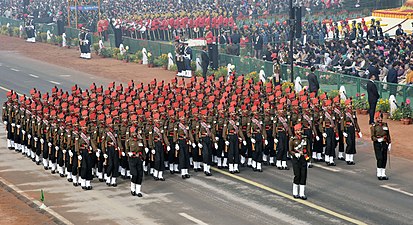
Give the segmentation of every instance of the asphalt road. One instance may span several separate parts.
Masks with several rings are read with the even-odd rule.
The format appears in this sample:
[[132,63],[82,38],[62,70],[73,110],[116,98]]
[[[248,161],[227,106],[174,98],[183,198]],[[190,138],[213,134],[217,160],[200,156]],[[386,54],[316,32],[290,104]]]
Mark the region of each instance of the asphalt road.
[[[356,166],[349,166],[339,160],[336,167],[328,167],[322,163],[309,170],[307,189],[308,201],[296,200],[291,197],[293,171],[280,171],[273,167],[266,166],[263,173],[257,173],[248,168],[241,168],[241,174],[234,175],[214,169],[212,177],[207,177],[200,173],[191,172],[192,178],[185,180],[176,175],[165,174],[166,182],[155,181],[150,177],[145,177],[143,185],[144,198],[133,198],[129,192],[129,182],[121,179],[117,188],[109,187],[95,180],[93,182],[94,190],[85,192],[80,188],[75,188],[64,179],[50,173],[21,155],[7,149],[4,128],[1,124],[0,133],[0,178],[14,185],[22,193],[38,200],[42,188],[45,192],[46,199],[45,203],[48,207],[74,224],[259,224],[378,224],[410,224],[413,219],[413,176],[410,171],[413,161],[395,157],[391,157],[391,169],[386,170],[390,181],[379,181],[375,176],[375,162],[371,142],[360,140],[357,144]],[[54,66],[21,56],[13,52],[0,51],[0,101],[4,102],[6,90],[11,89],[27,95],[33,86],[44,92],[50,90],[55,85],[68,90],[75,83],[86,89],[93,81],[99,84],[106,84],[110,81],[77,71]],[[368,131],[363,131],[364,135],[368,135]]]

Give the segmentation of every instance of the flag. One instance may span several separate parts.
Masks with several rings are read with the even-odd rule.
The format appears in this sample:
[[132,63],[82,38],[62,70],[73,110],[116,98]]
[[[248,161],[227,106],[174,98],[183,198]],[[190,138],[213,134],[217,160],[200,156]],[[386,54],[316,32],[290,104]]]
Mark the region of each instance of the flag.
[[41,190],[41,194],[40,201],[43,202],[44,202],[44,194],[43,190]]

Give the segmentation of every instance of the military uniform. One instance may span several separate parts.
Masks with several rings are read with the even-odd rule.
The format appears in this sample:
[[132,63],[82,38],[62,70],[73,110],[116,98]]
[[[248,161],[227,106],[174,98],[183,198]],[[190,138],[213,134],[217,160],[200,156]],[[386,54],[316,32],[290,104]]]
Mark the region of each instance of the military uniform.
[[308,151],[308,138],[300,134],[302,128],[301,124],[297,124],[294,126],[295,134],[291,139],[290,144],[290,148],[289,152],[292,157],[292,161],[294,174],[293,187],[293,194],[294,198],[300,198],[306,201],[305,191],[307,176],[307,160],[309,160]]
[[354,154],[356,154],[356,136],[357,132],[361,137],[361,134],[356,115],[356,111],[352,110],[350,103],[350,100],[346,100],[346,105],[350,107],[348,108],[347,108],[343,114],[343,117],[341,125],[341,129],[343,132],[343,136],[345,140],[346,144],[345,154],[345,161],[346,161],[348,165],[354,165]]
[[335,148],[335,143],[338,139],[337,131],[337,127],[335,123],[335,117],[333,112],[331,108],[331,100],[327,100],[325,103],[328,107],[324,112],[323,116],[320,120],[320,129],[322,133],[326,147],[325,148],[325,162],[330,166],[335,166],[334,159],[336,155]]
[[107,118],[106,123],[109,126],[105,134],[103,139],[102,150],[105,160],[107,167],[105,172],[106,183],[109,187],[110,185],[114,186],[117,186],[116,180],[119,175],[119,164],[120,166],[119,157],[119,145],[120,143],[119,138],[117,132],[113,127],[112,120]]
[[262,120],[259,118],[260,116],[257,110],[258,110],[256,105],[252,107],[253,115],[254,115],[251,119],[250,125],[247,127],[248,137],[250,137],[252,145],[252,167],[254,171],[257,171],[262,172],[262,166],[263,154],[264,144],[268,146],[267,134],[265,130],[265,124],[263,124]]
[[131,193],[133,196],[137,195],[138,197],[142,197],[141,188],[143,176],[143,160],[145,156],[144,146],[146,146],[146,139],[142,136],[143,132],[139,129],[136,133],[136,127],[131,127],[130,131],[131,135],[126,142],[125,147],[126,145],[126,151],[129,158],[129,166],[131,173],[132,178],[131,179]]
[[243,134],[241,129],[239,127],[239,121],[237,117],[235,115],[235,110],[234,108],[230,108],[229,112],[232,113],[231,117],[224,123],[223,136],[223,138],[225,141],[226,148],[228,152],[228,157],[229,169],[230,173],[239,173],[239,171],[238,167],[240,162],[239,151],[239,141],[242,141],[245,146],[246,142]]
[[377,176],[379,180],[388,180],[388,177],[386,175],[385,170],[387,162],[387,154],[391,149],[391,139],[388,124],[382,121],[382,115],[377,111],[376,116],[376,123],[373,124],[370,129],[371,131],[371,140],[372,138],[377,164]]
[[162,122],[159,119],[159,114],[157,114],[157,117],[153,119],[155,121],[149,132],[149,137],[148,146],[150,150],[151,148],[151,161],[153,164],[153,176],[155,180],[160,180],[164,181],[163,172],[165,169],[165,165],[164,148],[166,148],[165,141],[166,138],[165,135]]
[[291,132],[290,128],[288,124],[289,123],[283,110],[283,106],[284,105],[280,104],[276,107],[278,107],[278,114],[276,118],[274,118],[273,128],[273,132],[275,136],[274,142],[276,143],[276,165],[278,169],[283,170],[288,170],[287,162],[287,154],[289,146],[289,137],[291,136]]
[[173,129],[176,129],[177,133],[174,139],[175,144],[175,148],[178,152],[179,162],[179,168],[181,172],[181,175],[183,179],[190,178],[190,176],[188,172],[188,170],[190,166],[189,151],[190,145],[189,147],[189,142],[193,143],[194,145],[194,142],[192,134],[189,129],[184,118],[184,112],[182,111],[180,112],[179,113],[179,122],[174,125],[177,126]]
[[201,111],[202,116],[202,120],[200,121],[198,130],[196,132],[195,141],[198,142],[198,146],[202,154],[203,167],[205,175],[210,176],[211,176],[210,167],[212,164],[212,152],[213,144],[214,142],[217,146],[215,138],[215,132],[211,125],[211,121],[208,121],[206,117],[207,115],[207,111],[206,109]]

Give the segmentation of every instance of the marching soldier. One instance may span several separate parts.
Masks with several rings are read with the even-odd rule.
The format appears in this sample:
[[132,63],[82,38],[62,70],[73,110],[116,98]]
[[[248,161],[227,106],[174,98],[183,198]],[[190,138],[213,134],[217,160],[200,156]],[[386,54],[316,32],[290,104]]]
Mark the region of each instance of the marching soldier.
[[[119,141],[117,132],[115,131],[113,122],[112,118],[106,118],[106,125],[107,129],[103,139],[102,150],[106,166],[107,164],[106,173],[106,185],[116,187],[117,185],[116,180],[119,175]],[[117,111],[115,111],[117,115]],[[114,113],[111,114],[114,115]]]
[[[242,145],[241,148],[241,155],[240,153],[241,161],[240,159],[241,165],[245,164],[246,159],[247,161],[247,165],[248,167],[252,167],[252,147],[251,140],[247,132],[248,128],[249,127],[251,122],[251,118],[248,110],[246,105],[244,105],[240,107],[242,111],[241,114],[241,120],[240,118],[241,123],[240,127],[244,136],[246,139],[247,145]],[[244,100],[244,104],[250,103],[249,102],[249,98],[248,100]]]
[[[307,103],[303,103],[302,105],[303,115],[302,125],[303,129],[303,133],[307,138],[307,142],[308,140],[307,146],[308,156],[312,156],[311,155],[313,151],[313,141],[315,138],[317,142],[320,138],[317,136],[317,132],[315,128],[314,123],[313,115],[312,115]],[[308,164],[309,168],[311,168],[313,163],[309,159]]]
[[3,108],[2,115],[2,120],[5,126],[6,126],[7,136],[7,146],[10,151],[12,148],[12,134],[11,129],[12,119],[11,115],[12,111],[11,112],[12,102],[12,91],[9,92],[7,92],[7,101],[3,103],[2,110]]
[[320,110],[319,103],[319,99],[317,98],[312,98],[311,107],[312,107],[313,121],[316,132],[315,134],[315,138],[312,150],[312,158],[318,162],[322,162],[323,161],[322,154],[323,150],[323,146],[322,133],[320,129],[320,125],[322,122],[323,115],[321,111]]
[[190,176],[188,172],[189,166],[190,168],[189,151],[189,142],[194,143],[193,141],[192,132],[191,133],[188,126],[186,123],[185,117],[185,113],[181,110],[178,115],[179,117],[179,121],[175,126],[177,127],[173,128],[177,131],[174,138],[175,148],[178,152],[179,162],[179,168],[181,172],[182,179],[190,178]]
[[[201,171],[202,154],[202,150],[200,146],[202,146],[203,145],[199,143],[195,143],[195,141],[191,141],[192,151],[192,155],[191,153],[193,166],[195,172]],[[198,108],[192,108],[192,117],[189,122],[189,127],[191,135],[196,139],[197,135],[197,131],[199,130],[200,124],[198,114]]]
[[[80,164],[80,159],[78,160],[79,155],[78,152],[78,144],[80,136],[80,135],[77,117],[73,117],[71,123],[73,127],[72,133],[71,136],[69,131],[68,134],[68,138],[71,138],[70,143],[71,148],[70,148],[68,152],[69,156],[68,171],[69,172],[68,177],[68,182],[72,181],[74,186],[76,187],[79,185],[80,177],[78,177],[78,176],[80,172],[79,168]],[[70,167],[71,169],[71,176],[69,176],[70,174]]]
[[131,173],[132,178],[131,179],[131,195],[134,196],[142,197],[141,188],[143,176],[143,162],[145,155],[144,146],[146,146],[146,139],[142,135],[143,132],[140,130],[136,131],[136,127],[132,126],[130,129],[131,134],[129,138],[126,142],[126,151],[128,155],[129,159],[129,166]]
[[335,121],[334,121],[337,125],[338,141],[336,141],[336,147],[338,144],[339,149],[338,150],[338,160],[344,160],[344,142],[343,131],[341,125],[344,118],[344,117],[340,104],[340,98],[341,97],[337,96],[333,99],[334,105],[333,103]]
[[207,109],[203,109],[202,111],[201,109],[201,121],[199,125],[200,125],[196,133],[196,136],[195,141],[198,142],[198,147],[201,149],[202,153],[204,172],[206,176],[211,176],[210,167],[212,163],[212,151],[213,143],[216,148],[218,147],[215,138],[214,130],[212,129],[211,128],[211,121],[207,121]]
[[362,137],[358,123],[355,111],[352,108],[351,101],[352,100],[348,99],[345,101],[346,109],[344,113],[344,117],[341,124],[341,129],[343,132],[344,141],[346,142],[345,161],[346,161],[348,165],[354,165],[354,154],[356,154],[356,134],[358,134],[360,138],[361,137]]
[[251,108],[253,116],[251,119],[250,125],[247,128],[248,136],[250,137],[252,145],[252,154],[253,158],[252,165],[253,171],[263,172],[262,171],[262,165],[263,153],[264,143],[266,147],[268,144],[267,135],[265,129],[265,125],[259,117],[260,115],[257,107],[256,105]]
[[177,131],[174,129],[176,128],[175,123],[176,123],[175,118],[175,111],[173,110],[169,110],[168,112],[169,116],[169,120],[166,123],[164,127],[165,132],[167,137],[165,141],[167,141],[167,145],[168,147],[169,145],[170,149],[168,152],[168,156],[169,168],[171,174],[178,173],[179,173],[179,168],[178,170],[179,163],[178,152],[175,148],[175,144],[174,139],[175,136]]
[[161,122],[159,113],[155,113],[153,116],[154,123],[151,130],[149,132],[149,141],[148,145],[151,150],[151,162],[153,162],[154,168],[153,176],[155,180],[158,180],[165,181],[164,177],[163,176],[163,171],[165,170],[164,155],[165,134],[164,133],[162,122]]
[[[239,155],[239,146],[238,141],[242,141],[243,145],[247,144],[241,129],[239,129],[239,121],[237,117],[236,116],[235,107],[231,106],[229,109],[230,118],[225,122],[223,132],[223,138],[225,141],[225,149],[226,147],[228,153],[228,157],[229,169],[230,173],[239,173],[239,171],[238,166],[240,162]],[[237,105],[233,103],[232,103],[232,105]]]
[[216,149],[217,159],[217,165],[218,169],[227,168],[227,150],[223,137],[223,132],[225,121],[225,112],[222,105],[218,105],[217,110],[218,108],[218,113],[216,114],[215,121],[215,134],[216,132],[215,140],[216,140],[218,144],[218,148]]
[[371,127],[371,138],[373,142],[373,145],[377,162],[377,176],[379,180],[388,180],[388,177],[386,175],[385,170],[387,162],[387,154],[391,149],[391,139],[388,124],[383,121],[383,116],[381,112],[377,112],[375,115],[376,121]]
[[291,137],[292,136],[290,128],[288,124],[288,119],[284,110],[284,107],[283,103],[285,102],[285,98],[282,98],[277,106],[277,114],[278,114],[276,118],[274,118],[273,128],[273,132],[275,135],[274,141],[276,144],[276,165],[279,170],[287,170],[289,169],[286,162],[289,143],[289,137]]
[[331,105],[331,100],[327,99],[324,103],[325,107],[323,118],[321,118],[320,129],[322,133],[324,139],[323,143],[324,142],[326,146],[325,151],[325,161],[328,166],[335,166],[334,160],[335,156],[335,141],[339,138],[337,134],[337,127],[335,124],[335,119]]
[[87,190],[91,190],[92,188],[91,184],[91,180],[93,180],[92,168],[93,164],[92,163],[92,159],[91,155],[94,154],[92,149],[96,149],[93,142],[90,141],[90,137],[87,134],[87,127],[86,122],[87,121],[83,120],[78,123],[81,129],[79,133],[79,137],[76,142],[76,151],[78,154],[78,159],[81,163],[80,164],[81,185],[82,189]]
[[306,200],[307,198],[305,194],[305,190],[307,177],[307,161],[309,160],[308,151],[308,138],[302,134],[302,125],[299,123],[294,126],[294,135],[291,140],[290,145],[289,152],[292,157],[292,161],[294,174],[293,187],[293,198],[300,198]]
[[[270,104],[265,102],[264,107],[264,121],[265,127],[264,125],[266,136],[267,136],[266,141],[267,139],[268,143],[265,147],[264,154],[269,157],[269,163],[272,167],[276,165],[274,159],[276,155],[276,145],[274,141],[273,129],[274,113],[272,109],[270,108]],[[271,102],[274,100],[274,96],[269,96],[269,102]],[[266,162],[266,160],[263,161]]]

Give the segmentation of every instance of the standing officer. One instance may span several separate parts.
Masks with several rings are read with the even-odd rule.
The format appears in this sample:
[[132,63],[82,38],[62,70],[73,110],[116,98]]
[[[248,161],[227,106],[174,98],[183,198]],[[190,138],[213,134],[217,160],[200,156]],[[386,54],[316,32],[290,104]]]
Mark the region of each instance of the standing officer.
[[146,146],[146,139],[141,135],[142,131],[136,132],[136,127],[132,126],[130,129],[131,136],[129,138],[126,142],[126,151],[128,155],[129,159],[129,166],[131,173],[132,177],[131,182],[131,192],[132,196],[142,197],[141,188],[142,181],[143,177],[143,162],[145,155],[144,146]]
[[383,122],[383,116],[380,111],[375,114],[376,122],[371,127],[371,138],[373,142],[373,145],[377,162],[377,176],[379,180],[389,180],[385,173],[385,169],[387,161],[387,152],[391,150],[391,139],[389,129],[387,123]]
[[348,99],[345,101],[346,109],[344,113],[344,117],[341,124],[341,129],[343,132],[343,136],[345,140],[346,144],[345,159],[348,165],[354,165],[354,154],[356,154],[356,132],[358,133],[361,138],[362,136],[358,123],[355,111],[352,109],[351,100],[352,99]]
[[297,123],[294,127],[294,135],[290,143],[290,147],[289,152],[292,157],[292,161],[294,174],[293,187],[293,198],[300,198],[306,201],[307,197],[305,195],[305,190],[307,175],[307,160],[309,160],[307,143],[308,145],[308,138],[302,135],[302,125]]

